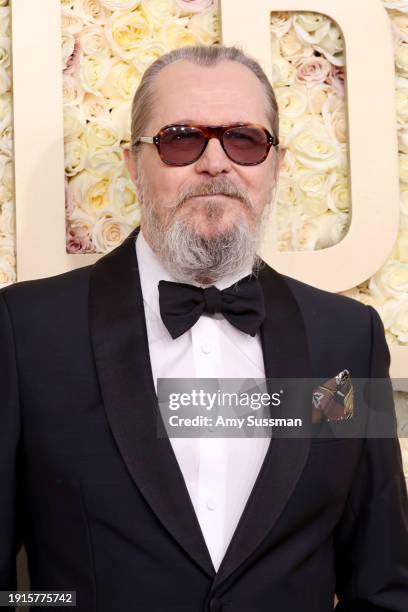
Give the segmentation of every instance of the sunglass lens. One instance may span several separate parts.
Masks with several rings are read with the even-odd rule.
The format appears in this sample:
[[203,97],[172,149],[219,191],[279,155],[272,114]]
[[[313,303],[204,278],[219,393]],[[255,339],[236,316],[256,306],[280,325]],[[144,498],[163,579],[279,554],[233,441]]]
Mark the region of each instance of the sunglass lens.
[[224,133],[223,141],[225,149],[232,160],[238,163],[250,165],[260,163],[266,156],[268,149],[268,142],[266,133],[260,128],[249,126],[244,126],[240,127],[235,127],[228,130]]
[[177,126],[167,128],[161,133],[160,140],[160,150],[163,160],[167,163],[177,165],[183,165],[194,162],[199,157],[204,147],[205,142],[205,138],[203,134],[200,130],[190,127]]

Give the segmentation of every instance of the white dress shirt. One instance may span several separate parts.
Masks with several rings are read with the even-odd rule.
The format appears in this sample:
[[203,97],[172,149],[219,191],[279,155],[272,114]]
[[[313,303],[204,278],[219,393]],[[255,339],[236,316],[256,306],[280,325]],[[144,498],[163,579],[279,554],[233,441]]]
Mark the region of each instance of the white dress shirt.
[[[220,312],[212,315],[204,313],[192,328],[174,340],[163,323],[160,315],[158,285],[160,280],[174,281],[151,248],[140,230],[136,242],[136,248],[144,306],[152,371],[157,394],[157,378],[265,378],[263,356],[259,334],[253,337],[237,329],[226,320]],[[214,566],[217,571],[224,556],[259,472],[270,442],[270,438],[178,438],[170,437],[170,441],[183,476]],[[251,271],[239,276],[229,276],[213,284],[221,290],[230,286]]]

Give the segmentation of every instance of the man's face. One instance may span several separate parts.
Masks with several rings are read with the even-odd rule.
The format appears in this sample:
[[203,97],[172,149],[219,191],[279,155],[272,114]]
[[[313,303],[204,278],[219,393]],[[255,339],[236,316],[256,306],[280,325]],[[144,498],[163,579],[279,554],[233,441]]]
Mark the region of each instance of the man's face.
[[[270,204],[280,162],[277,151],[272,147],[265,161],[258,165],[242,166],[230,160],[215,137],[209,141],[203,154],[196,162],[185,166],[169,166],[162,161],[155,146],[147,143],[139,145],[138,160],[130,153],[126,151],[126,161],[141,203],[141,227],[149,244],[178,279],[201,279],[205,283],[245,268],[255,261],[259,233]],[[262,84],[247,67],[232,61],[224,61],[216,66],[204,67],[183,60],[167,66],[160,72],[154,85],[155,100],[150,119],[143,136],[153,136],[165,125],[179,123],[208,126],[227,125],[238,123],[258,123],[272,131],[267,114],[267,102]]]

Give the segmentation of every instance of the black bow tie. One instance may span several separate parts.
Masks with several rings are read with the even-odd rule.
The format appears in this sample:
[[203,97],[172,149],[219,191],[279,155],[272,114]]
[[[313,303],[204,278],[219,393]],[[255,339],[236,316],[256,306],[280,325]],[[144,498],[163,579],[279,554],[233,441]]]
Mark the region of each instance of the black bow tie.
[[217,289],[214,285],[204,289],[199,287],[187,284],[161,280],[158,285],[159,289],[159,300],[161,317],[173,339],[181,335],[193,326],[204,312],[212,314],[220,311],[230,323],[242,331],[254,337],[265,316],[264,298],[262,288],[258,280],[250,274],[224,290]]

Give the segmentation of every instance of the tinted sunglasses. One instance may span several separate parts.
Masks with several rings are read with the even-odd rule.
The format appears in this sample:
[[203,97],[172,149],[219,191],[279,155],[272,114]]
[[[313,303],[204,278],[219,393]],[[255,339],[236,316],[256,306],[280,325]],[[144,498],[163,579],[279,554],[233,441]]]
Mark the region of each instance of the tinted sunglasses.
[[142,142],[155,144],[163,163],[174,166],[182,166],[191,164],[198,160],[205,150],[210,138],[217,138],[227,156],[235,163],[242,165],[256,165],[262,163],[268,155],[271,146],[278,146],[279,142],[266,128],[257,124],[237,124],[226,126],[207,126],[183,124],[172,124],[164,127],[154,136],[141,136],[133,144],[134,146]]

